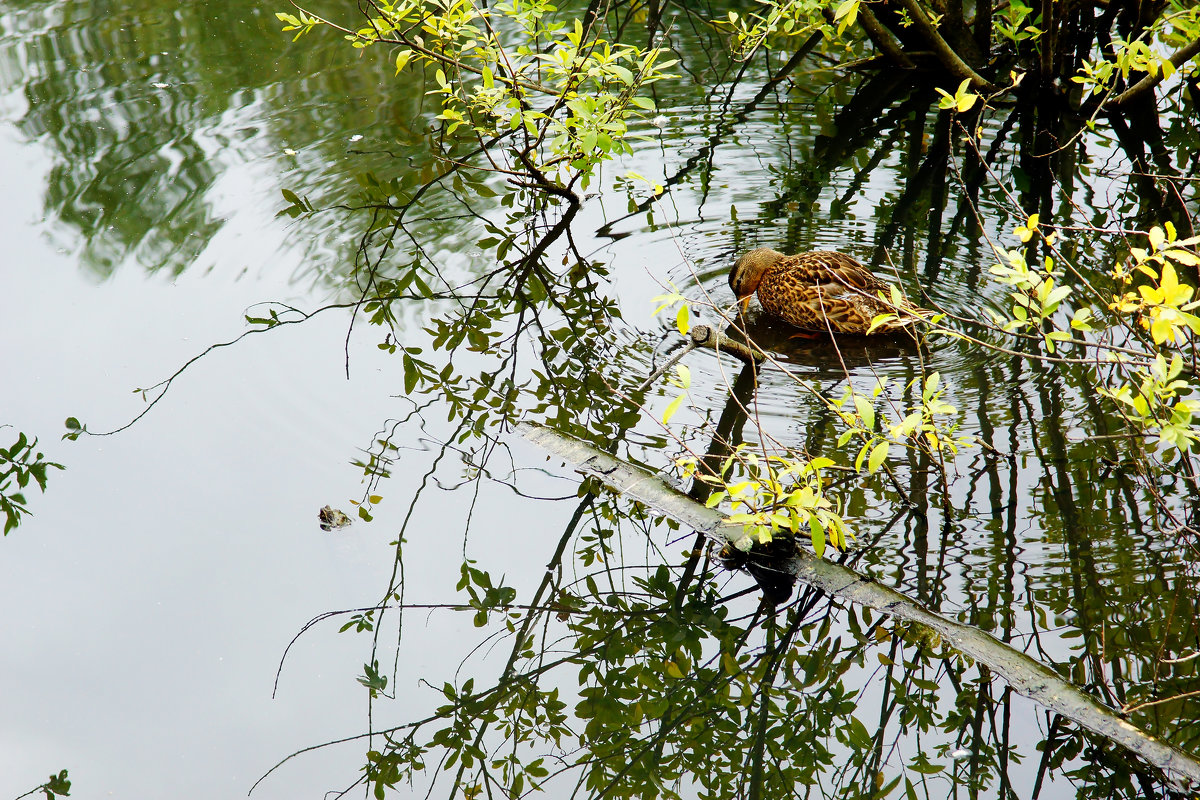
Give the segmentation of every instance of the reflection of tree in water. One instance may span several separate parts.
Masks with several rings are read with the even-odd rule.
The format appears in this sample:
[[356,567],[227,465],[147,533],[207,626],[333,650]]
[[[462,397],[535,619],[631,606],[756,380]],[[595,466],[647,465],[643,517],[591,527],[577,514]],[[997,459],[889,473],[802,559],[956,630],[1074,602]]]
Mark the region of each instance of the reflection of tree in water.
[[[408,128],[420,105],[420,85],[398,92],[374,58],[323,65],[328,50],[341,51],[336,42],[316,53],[289,46],[267,9],[220,3],[165,6],[144,1],[102,13],[81,2],[36,6],[11,15],[22,34],[0,43],[0,62],[23,88],[27,109],[16,125],[23,135],[41,142],[54,160],[45,189],[46,218],[57,220],[65,246],[81,250],[80,261],[103,277],[131,258],[148,270],[178,274],[193,264],[224,224],[209,193],[225,172],[233,169],[255,173],[254,161],[264,162],[263,174],[290,168],[299,173],[308,193],[326,187],[342,198],[354,177],[332,173],[328,165],[346,159],[345,121],[363,118],[363,109],[371,109],[370,121],[382,124],[403,143],[417,141]],[[277,182],[254,186],[266,219],[280,206]],[[386,152],[352,156],[360,168],[392,161]],[[317,150],[285,158],[284,148]]]
[[[65,25],[53,28],[22,53],[11,54],[32,61],[25,89],[29,109],[18,125],[26,136],[45,142],[56,155],[46,189],[46,214],[73,229],[83,241],[83,262],[102,275],[108,275],[132,252],[142,263],[155,268],[168,264],[178,273],[191,262],[220,224],[211,219],[203,198],[213,179],[213,165],[196,135],[206,117],[173,70],[170,55],[147,56],[146,44],[119,28]],[[161,49],[178,53],[178,41],[162,41]],[[162,28],[146,28],[145,35],[162,34]],[[171,81],[170,86],[155,88],[150,83]]]
[[[847,609],[804,586],[775,611],[736,599],[755,586],[723,574],[701,541],[681,568],[661,543],[665,532],[641,509],[585,481],[584,495],[550,558],[547,578],[521,606],[480,566],[465,570],[462,585],[479,620],[514,612],[509,659],[498,679],[446,687],[442,716],[387,730],[371,759],[367,779],[390,785],[447,765],[454,785],[518,792],[567,770],[587,796],[670,796],[669,787],[706,796],[768,796],[806,789],[825,797],[874,789],[936,797],[955,790],[1020,796],[1034,780],[1034,797],[1065,772],[1086,796],[1139,797],[1145,792],[1171,794],[1170,782],[1118,750],[1052,715],[1036,715],[980,665],[965,661],[937,639],[874,615]],[[846,491],[849,513],[867,520],[873,507],[895,508],[884,524],[868,524],[850,562],[887,583],[903,586],[921,601],[1059,664],[1062,652],[1042,638],[1057,639],[1064,624],[1083,635],[1085,655],[1060,669],[1114,707],[1129,706],[1138,723],[1186,748],[1192,745],[1174,721],[1189,718],[1188,701],[1166,716],[1135,709],[1134,693],[1185,697],[1195,684],[1194,667],[1183,667],[1173,681],[1163,673],[1159,650],[1186,652],[1197,631],[1194,614],[1160,616],[1145,613],[1143,575],[1175,570],[1141,518],[1156,502],[1081,446],[1067,452],[1061,424],[1108,431],[1113,415],[1094,402],[1068,414],[1062,393],[1088,398],[1089,374],[1080,368],[1046,368],[1018,357],[972,365],[977,404],[972,417],[990,451],[981,456],[965,455],[948,476],[923,454],[896,465],[901,492],[882,486]],[[569,282],[581,262],[567,271],[520,262],[516,271],[538,276],[544,301],[515,311],[507,294],[514,263],[494,275],[506,289],[488,297],[488,314],[436,321],[439,338],[478,337],[499,327],[503,368],[488,367],[457,386],[437,386],[464,416],[447,441],[460,441],[475,424],[486,442],[470,452],[471,471],[494,469],[487,456],[505,447],[489,430],[512,412],[530,414],[605,448],[627,447],[633,457],[660,464],[664,438],[635,438],[639,403],[635,347],[607,345],[619,322],[594,318],[595,288]],[[1070,592],[1025,582],[1021,525],[1043,516],[1044,536],[1064,536],[1072,559]],[[1142,556],[1103,578],[1073,554],[1109,531],[1133,536],[1115,547]],[[739,391],[715,424],[718,462],[744,436],[751,396]],[[852,342],[834,360],[825,342],[830,394],[844,378],[836,362],[855,370],[906,356],[883,345],[860,354]],[[804,416],[807,452],[837,453],[837,417],[820,405]],[[963,561],[959,536],[965,528],[992,535],[992,559]],[[912,251],[931,250],[944,234],[935,226],[915,229],[896,223]],[[524,347],[544,360],[529,382],[507,380]],[[396,452],[385,437],[362,467],[378,477]],[[782,344],[798,368],[813,365],[817,343]],[[935,213],[962,216],[967,198],[945,192]],[[1195,594],[1184,574],[1172,580],[1181,607],[1192,608]],[[935,159],[914,148],[915,173],[937,170]],[[562,761],[512,755],[512,747],[554,752]],[[1036,459],[1023,468],[1011,457],[1032,442]],[[1112,494],[1085,490],[1108,483],[1131,503],[1111,503]],[[1030,480],[1050,491],[1045,502],[1025,495]],[[417,372],[434,377],[440,369],[420,353]],[[1029,733],[1039,719],[1045,736],[1040,756]],[[1126,626],[1120,653],[1104,627]],[[542,402],[508,404],[514,389]],[[388,589],[387,604],[401,601],[402,586]],[[381,606],[368,619],[373,627],[390,611]],[[910,352],[907,379],[921,374]],[[1114,603],[1131,610],[1136,620],[1114,613]],[[944,160],[939,180],[953,184]],[[478,294],[457,299],[474,308]],[[958,583],[987,590],[957,592]],[[551,311],[551,297],[569,302]],[[544,249],[536,236],[525,247]]]

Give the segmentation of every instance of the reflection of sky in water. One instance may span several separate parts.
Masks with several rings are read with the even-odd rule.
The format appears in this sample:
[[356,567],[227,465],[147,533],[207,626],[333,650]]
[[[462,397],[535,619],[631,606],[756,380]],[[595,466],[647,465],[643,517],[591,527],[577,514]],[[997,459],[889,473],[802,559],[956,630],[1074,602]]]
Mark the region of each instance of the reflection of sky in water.
[[[335,35],[289,46],[262,9],[237,10],[245,39],[206,42],[169,17],[118,17],[112,29],[52,19],[65,5],[5,14],[0,49],[0,165],[18,192],[0,193],[0,229],[8,251],[0,278],[0,361],[23,389],[4,398],[0,421],[39,435],[48,456],[69,466],[31,506],[37,515],[1,543],[0,602],[16,612],[5,629],[0,681],[11,688],[0,728],[0,796],[20,794],[52,769],[69,768],[81,794],[173,781],[200,798],[244,789],[278,758],[295,749],[363,729],[366,703],[357,683],[364,643],[327,623],[300,640],[284,671],[278,700],[269,700],[274,668],[293,633],[316,613],[375,603],[391,568],[390,542],[432,457],[410,425],[374,521],[331,535],[317,530],[316,510],[361,494],[355,459],[386,421],[409,411],[397,362],[375,349],[380,333],[361,324],[350,341],[351,381],[344,378],[346,316],[334,313],[217,351],[181,377],[162,404],[126,433],[72,444],[56,441],[64,417],[75,414],[96,429],[115,427],[145,408],[132,389],[158,381],[206,346],[241,334],[245,309],[272,298],[309,307],[340,292],[363,218],[333,212],[298,222],[275,218],[287,187],[323,206],[353,201],[359,171],[377,170],[384,179],[423,165],[415,117],[420,90],[398,91],[389,70],[355,57]],[[885,246],[905,286],[961,313],[1005,293],[976,283],[993,261],[989,249],[966,232],[929,281],[922,238],[884,235],[902,193],[904,150],[895,146],[859,184],[860,156],[814,181],[804,166],[829,118],[772,97],[735,124],[703,168],[688,163],[717,134],[707,105],[672,105],[664,98],[665,134],[648,125],[633,157],[606,168],[602,189],[630,168],[655,181],[682,178],[651,210],[626,217],[626,198],[614,190],[589,201],[574,226],[582,251],[609,265],[627,324],[614,332],[629,372],[645,374],[677,338],[652,312],[668,280],[692,298],[727,304],[726,270],[737,253],[755,246],[844,249],[865,261],[882,264]],[[1054,586],[1070,555],[1043,509],[1053,506],[1028,436],[1010,442],[1001,426],[994,444],[1019,456],[994,476],[1024,504],[1012,529],[1003,513],[958,521],[947,538],[904,521],[883,533],[895,499],[864,491],[847,500],[873,550],[859,567],[913,591],[926,590],[917,544],[947,553],[940,591],[948,609],[962,608],[1006,548],[1017,554],[1013,606],[1028,606],[1031,592]],[[845,390],[844,362],[857,389],[889,376],[895,397],[924,363],[943,373],[967,433],[977,433],[981,406],[998,423],[1048,417],[1052,408],[1014,397],[1014,389],[1044,390],[1056,377],[943,340],[921,355],[906,347],[845,348],[840,358],[822,341],[782,347],[790,374],[765,374],[755,406],[765,431],[787,445],[808,444],[821,410],[812,393],[835,399]],[[541,574],[528,549],[557,534],[571,509],[517,499],[505,488],[486,483],[474,508],[467,552],[524,587]],[[409,527],[407,598],[450,602],[468,511],[463,494],[430,490]],[[415,684],[418,676],[439,676],[459,663],[455,642],[471,642],[466,617],[408,615],[396,704],[382,706],[391,723],[410,719],[440,700]],[[262,786],[256,797],[288,797],[338,786],[356,772],[364,746],[300,758]],[[690,354],[692,407],[677,422],[720,411],[739,365],[706,352]],[[474,249],[475,228],[436,220],[415,225],[457,279],[493,265]],[[1136,572],[1165,557],[1159,544],[1114,536],[1104,518],[1082,525],[1097,563]],[[987,508],[983,455],[975,449],[960,456],[951,505]],[[982,195],[990,237],[1003,242],[1013,222],[995,195]],[[570,495],[571,482],[525,474],[531,494]],[[1071,430],[1084,413],[1077,394],[1066,390],[1055,410]],[[552,469],[533,448],[514,442],[516,466]],[[463,210],[439,193],[424,216],[452,218]],[[1042,645],[1060,659],[1078,646],[1042,631]],[[1113,185],[1095,180],[1077,191],[1109,198]],[[437,475],[446,486],[462,478],[454,460]],[[663,432],[648,420],[631,439],[642,442]],[[429,435],[447,435],[442,413],[432,413]],[[649,399],[659,416],[675,389]],[[704,92],[678,89],[693,104]]]

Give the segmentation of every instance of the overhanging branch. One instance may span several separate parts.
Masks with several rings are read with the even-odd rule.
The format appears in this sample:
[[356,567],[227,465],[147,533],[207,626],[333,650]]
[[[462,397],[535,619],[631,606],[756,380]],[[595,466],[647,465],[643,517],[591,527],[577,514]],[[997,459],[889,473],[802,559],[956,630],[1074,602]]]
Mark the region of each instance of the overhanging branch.
[[[1153,75],[1149,74],[1129,88],[1107,101],[1104,105],[1105,110],[1118,110],[1133,100],[1149,91],[1159,84],[1165,77],[1164,72],[1160,67]],[[1200,53],[1200,37],[1176,51],[1169,59],[1170,63],[1177,69]]]

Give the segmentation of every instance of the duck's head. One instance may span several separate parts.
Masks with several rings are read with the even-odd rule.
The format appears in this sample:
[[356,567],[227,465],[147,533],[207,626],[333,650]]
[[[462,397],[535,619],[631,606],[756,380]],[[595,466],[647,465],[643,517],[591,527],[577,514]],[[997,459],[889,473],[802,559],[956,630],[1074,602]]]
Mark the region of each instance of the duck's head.
[[769,248],[759,248],[742,255],[733,266],[728,279],[729,285],[743,311],[748,307],[749,301],[765,274],[783,255]]

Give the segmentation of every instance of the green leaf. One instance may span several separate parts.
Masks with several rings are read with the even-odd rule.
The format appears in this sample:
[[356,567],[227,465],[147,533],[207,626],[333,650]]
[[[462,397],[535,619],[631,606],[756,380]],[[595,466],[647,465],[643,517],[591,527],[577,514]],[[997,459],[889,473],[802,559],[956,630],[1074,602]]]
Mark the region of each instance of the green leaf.
[[924,775],[931,775],[939,773],[943,770],[943,765],[935,765],[925,762],[921,763],[914,763],[909,765],[909,769]]
[[870,325],[866,333],[871,334],[879,327],[895,320],[898,319],[898,315],[894,313],[887,312],[876,315],[872,319]]
[[419,374],[415,363],[409,355],[405,354],[403,358],[404,381],[405,391],[406,395],[411,395],[415,388],[419,378]]
[[875,413],[873,405],[864,397],[856,394],[854,397],[854,401],[857,414],[862,420],[865,427],[869,430],[874,429],[875,419]]
[[821,526],[815,515],[810,514],[808,519],[812,543],[814,551],[818,558],[822,557],[824,553],[826,545],[826,539],[824,530]]
[[860,0],[844,0],[838,7],[835,13],[834,18],[838,24],[837,31],[840,36],[846,29],[855,24],[860,5]]
[[1072,293],[1072,287],[1068,286],[1059,286],[1050,291],[1042,304],[1046,308],[1056,305]]
[[872,474],[877,471],[887,458],[890,446],[890,442],[884,441],[875,446],[871,451],[868,461],[868,473]]

